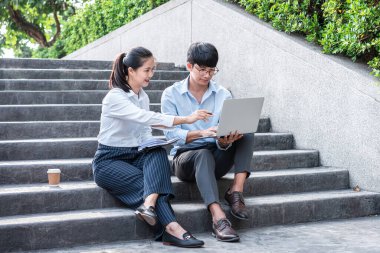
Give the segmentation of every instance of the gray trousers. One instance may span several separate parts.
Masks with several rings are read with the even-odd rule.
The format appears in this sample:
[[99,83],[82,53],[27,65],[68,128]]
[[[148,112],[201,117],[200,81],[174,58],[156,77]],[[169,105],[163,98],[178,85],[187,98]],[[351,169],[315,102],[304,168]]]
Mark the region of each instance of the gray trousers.
[[230,148],[226,150],[220,150],[214,145],[199,149],[186,151],[176,156],[173,160],[173,165],[175,174],[181,181],[192,182],[196,181],[199,190],[206,206],[207,206],[215,202],[219,203],[219,193],[217,183],[217,179],[219,179],[228,173],[234,165],[233,173],[248,172],[248,177],[252,169],[250,165],[253,154],[253,150],[254,134],[245,134],[242,138],[234,142]]

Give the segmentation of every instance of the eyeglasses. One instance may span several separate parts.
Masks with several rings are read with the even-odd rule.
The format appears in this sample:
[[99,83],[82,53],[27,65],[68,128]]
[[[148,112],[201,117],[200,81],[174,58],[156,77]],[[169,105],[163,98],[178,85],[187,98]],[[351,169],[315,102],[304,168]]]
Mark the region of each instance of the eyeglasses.
[[208,68],[200,67],[199,65],[195,64],[194,63],[194,68],[198,70],[197,71],[203,76],[206,76],[204,75],[209,74],[211,76],[212,76],[216,75],[219,71],[219,69],[217,67],[213,68]]

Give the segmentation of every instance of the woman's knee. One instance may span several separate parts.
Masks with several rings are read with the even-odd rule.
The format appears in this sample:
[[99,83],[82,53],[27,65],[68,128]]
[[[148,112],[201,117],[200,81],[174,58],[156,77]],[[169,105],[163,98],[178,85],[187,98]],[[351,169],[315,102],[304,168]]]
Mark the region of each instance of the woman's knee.
[[156,164],[155,165],[161,164],[160,165],[166,168],[163,169],[169,169],[170,171],[170,164],[166,150],[163,148],[158,148],[151,150],[147,155],[149,160],[146,161],[152,161]]
[[154,155],[152,156],[160,157],[164,159],[168,157],[167,154],[166,150],[162,147],[159,147],[157,148],[152,149],[149,151],[149,155]]

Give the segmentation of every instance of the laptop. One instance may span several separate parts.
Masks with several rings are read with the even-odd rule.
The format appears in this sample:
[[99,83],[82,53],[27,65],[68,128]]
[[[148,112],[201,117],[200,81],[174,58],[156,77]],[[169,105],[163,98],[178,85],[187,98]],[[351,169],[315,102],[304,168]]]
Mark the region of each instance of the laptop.
[[264,100],[264,97],[258,97],[256,98],[247,98],[231,99],[225,100],[223,104],[218,127],[216,137],[219,137],[228,135],[232,132],[236,131],[242,134],[253,133],[257,131],[258,125],[260,118],[263,104]]

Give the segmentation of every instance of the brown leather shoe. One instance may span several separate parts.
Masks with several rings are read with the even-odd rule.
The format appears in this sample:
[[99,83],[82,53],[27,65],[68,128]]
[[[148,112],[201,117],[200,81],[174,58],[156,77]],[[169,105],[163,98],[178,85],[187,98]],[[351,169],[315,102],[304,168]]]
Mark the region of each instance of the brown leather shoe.
[[217,225],[213,223],[212,229],[213,227],[213,231],[212,235],[219,241],[228,242],[235,242],[240,240],[239,236],[238,235],[235,230],[231,227],[231,224],[229,220],[225,218],[217,221]]
[[246,220],[248,219],[248,212],[246,208],[242,192],[239,192],[235,191],[230,194],[227,192],[230,190],[227,190],[225,194],[225,199],[231,207],[231,214],[235,217],[239,219]]

